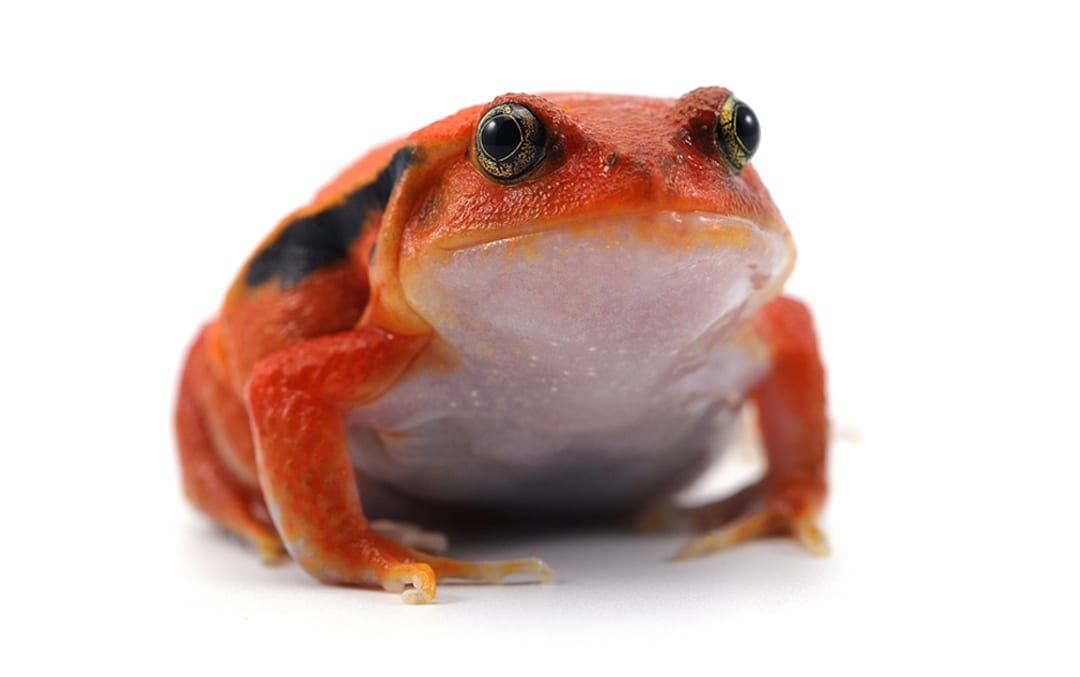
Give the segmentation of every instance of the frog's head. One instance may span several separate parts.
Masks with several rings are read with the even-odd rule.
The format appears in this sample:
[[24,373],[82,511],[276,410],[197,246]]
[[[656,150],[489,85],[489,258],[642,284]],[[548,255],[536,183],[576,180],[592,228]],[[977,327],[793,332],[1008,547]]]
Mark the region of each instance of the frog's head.
[[674,341],[692,340],[717,327],[733,327],[779,290],[794,264],[794,249],[788,229],[749,160],[758,146],[759,128],[753,111],[724,88],[701,88],[675,100],[599,95],[505,95],[436,123],[407,139],[415,158],[393,195],[379,234],[371,272],[373,299],[367,317],[382,325],[406,331],[432,327],[444,336],[482,330],[483,343],[525,341],[631,341],[635,335],[665,336]]

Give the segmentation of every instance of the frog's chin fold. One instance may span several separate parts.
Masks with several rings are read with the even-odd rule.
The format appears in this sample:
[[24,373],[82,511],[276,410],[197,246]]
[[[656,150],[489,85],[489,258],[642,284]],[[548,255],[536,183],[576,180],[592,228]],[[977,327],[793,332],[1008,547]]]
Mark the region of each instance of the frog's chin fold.
[[796,252],[783,222],[765,227],[747,219],[704,212],[662,212],[621,216],[585,223],[542,224],[499,239],[437,251],[402,265],[402,280],[410,305],[449,343],[463,353],[513,346],[532,353],[536,346],[561,346],[563,350],[586,349],[593,345],[618,346],[641,357],[683,348],[708,334],[720,340],[781,287],[793,265]]

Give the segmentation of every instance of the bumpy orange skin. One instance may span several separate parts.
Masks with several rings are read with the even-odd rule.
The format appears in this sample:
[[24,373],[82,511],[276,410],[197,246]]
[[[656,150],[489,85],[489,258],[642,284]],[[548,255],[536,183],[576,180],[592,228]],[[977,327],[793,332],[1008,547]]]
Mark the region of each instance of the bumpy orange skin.
[[[488,580],[523,571],[550,575],[539,560],[476,564],[436,557],[401,546],[373,530],[364,515],[343,430],[346,413],[387,393],[432,340],[433,329],[409,307],[401,287],[400,270],[426,251],[499,238],[536,225],[651,210],[708,211],[744,217],[786,236],[786,225],[751,165],[736,173],[710,150],[719,106],[730,93],[722,88],[702,88],[675,100],[593,95],[507,95],[494,100],[526,104],[545,125],[550,136],[546,158],[525,179],[511,183],[494,182],[475,165],[472,146],[477,122],[491,104],[469,108],[365,156],[318,193],[312,203],[284,219],[257,250],[257,254],[279,240],[290,224],[338,205],[374,180],[400,148],[412,149],[412,159],[395,178],[387,199],[366,210],[346,253],[287,285],[275,279],[252,284],[247,263],[227,294],[220,315],[203,329],[191,349],[180,386],[176,422],[185,490],[193,503],[229,529],[251,540],[267,558],[287,552],[322,581],[414,588],[408,601],[429,601],[435,594],[435,579],[448,576]],[[752,327],[771,354],[771,370],[749,395],[757,406],[770,464],[766,482],[734,503],[694,513],[703,528],[739,519],[752,502],[763,503],[761,525],[747,533],[797,532],[818,514],[825,499],[826,425],[823,370],[808,312],[800,302],[779,296],[761,309]]]

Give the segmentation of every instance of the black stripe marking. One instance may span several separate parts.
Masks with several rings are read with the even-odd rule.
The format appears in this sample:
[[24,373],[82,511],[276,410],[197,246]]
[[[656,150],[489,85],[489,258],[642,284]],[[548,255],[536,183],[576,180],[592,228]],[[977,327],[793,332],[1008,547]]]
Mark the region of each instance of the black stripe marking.
[[373,181],[348,194],[343,202],[316,213],[295,219],[282,230],[276,239],[256,255],[249,265],[245,277],[245,282],[250,286],[257,286],[278,275],[282,289],[301,283],[312,272],[322,267],[348,258],[351,245],[360,234],[370,214],[386,207],[395,184],[414,158],[414,150],[410,147],[402,147],[394,155],[386,167],[382,169]]

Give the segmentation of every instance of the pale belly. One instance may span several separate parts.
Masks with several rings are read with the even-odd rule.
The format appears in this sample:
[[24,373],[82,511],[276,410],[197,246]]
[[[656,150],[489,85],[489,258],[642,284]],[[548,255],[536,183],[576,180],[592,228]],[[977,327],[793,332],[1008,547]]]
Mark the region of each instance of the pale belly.
[[749,328],[754,313],[778,288],[794,260],[787,235],[762,230],[750,222],[720,215],[665,212],[600,220],[595,223],[545,231],[455,250],[429,250],[403,267],[402,278],[410,305],[432,325],[436,336],[429,353],[377,401],[351,412],[348,424],[352,458],[361,476],[422,499],[580,514],[630,508],[674,490],[694,478],[727,443],[747,392],[763,376],[769,357]]
[[646,367],[638,354],[621,359],[599,347],[585,354],[606,367],[578,369],[572,360],[563,367],[549,368],[533,356],[459,364],[449,373],[427,368],[415,370],[378,401],[355,411],[349,418],[348,432],[353,462],[361,476],[412,497],[438,502],[579,515],[628,510],[677,490],[699,475],[730,441],[745,394],[766,368],[760,351],[739,344],[711,345],[706,335],[700,345],[652,358]]

